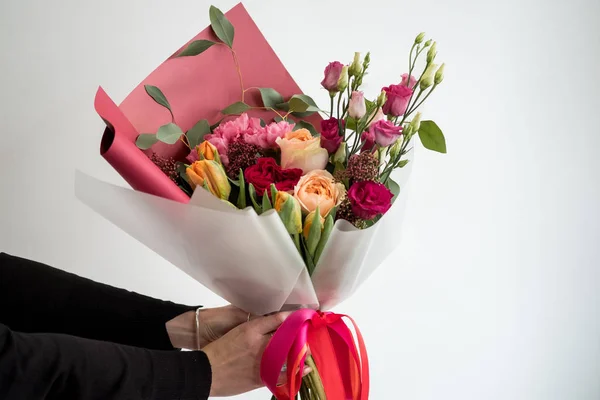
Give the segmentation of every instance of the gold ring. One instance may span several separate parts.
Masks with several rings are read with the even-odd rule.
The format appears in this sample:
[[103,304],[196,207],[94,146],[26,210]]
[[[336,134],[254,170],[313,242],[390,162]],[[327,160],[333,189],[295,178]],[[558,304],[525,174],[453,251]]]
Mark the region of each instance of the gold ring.
[[251,318],[251,313],[248,313],[247,322],[249,322]]

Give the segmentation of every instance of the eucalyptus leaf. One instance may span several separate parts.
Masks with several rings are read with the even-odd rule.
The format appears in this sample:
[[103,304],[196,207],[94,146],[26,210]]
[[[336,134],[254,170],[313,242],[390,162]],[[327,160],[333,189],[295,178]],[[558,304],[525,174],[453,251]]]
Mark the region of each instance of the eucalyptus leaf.
[[288,102],[289,107],[289,111],[296,113],[313,113],[319,111],[319,109],[311,98],[305,95],[293,95]]
[[234,37],[234,28],[230,21],[226,18],[222,11],[215,7],[211,6],[209,11],[209,15],[212,28],[217,37],[232,49]]
[[193,149],[197,146],[202,142],[205,135],[211,132],[209,124],[207,120],[204,119],[197,122],[187,133],[187,138],[191,148]]
[[179,126],[173,123],[169,123],[162,126],[158,129],[157,135],[157,139],[164,143],[171,144],[175,144],[183,134],[183,132]]
[[271,88],[259,88],[261,95],[264,107],[268,107],[275,108],[277,104],[283,103],[284,101],[283,97],[275,90]]
[[269,192],[266,190],[265,189],[262,199],[262,208],[263,212],[265,212],[273,208],[269,198]]
[[136,146],[141,149],[144,150],[151,148],[154,144],[158,142],[158,138],[157,138],[156,134],[141,134],[137,137],[136,142]]
[[188,45],[182,52],[177,55],[177,57],[194,56],[198,55],[202,53],[217,43],[209,40],[195,40]]
[[418,133],[421,141],[424,147],[430,150],[435,151],[441,153],[446,153],[446,145],[445,138],[441,130],[434,121],[422,121]]
[[168,109],[170,113],[172,118],[174,118],[171,107],[166,97],[163,93],[158,87],[150,85],[144,85],[145,89],[148,95],[153,98],[154,101],[160,105]]
[[334,224],[334,218],[335,214],[330,213],[325,220],[324,226],[321,235],[314,257],[314,263],[317,264],[328,240],[333,228]]
[[237,204],[238,208],[242,209],[246,208],[246,194],[245,181],[243,171],[244,170],[240,169],[239,174],[239,182],[240,192],[238,198]]
[[251,108],[251,107],[243,102],[239,101],[239,102],[234,103],[222,110],[222,113],[226,115],[232,115],[241,114],[245,112]]
[[295,131],[301,129],[306,129],[311,132],[312,136],[319,136],[318,132],[314,126],[308,122],[304,121],[300,121],[296,122],[294,127],[293,130]]
[[275,116],[277,117],[274,117],[274,121],[276,122],[280,122],[285,120],[281,117],[279,116]]
[[262,208],[260,204],[258,204],[257,198],[257,194],[254,186],[251,182],[248,186],[249,190],[249,196],[256,212],[259,216],[262,212]]

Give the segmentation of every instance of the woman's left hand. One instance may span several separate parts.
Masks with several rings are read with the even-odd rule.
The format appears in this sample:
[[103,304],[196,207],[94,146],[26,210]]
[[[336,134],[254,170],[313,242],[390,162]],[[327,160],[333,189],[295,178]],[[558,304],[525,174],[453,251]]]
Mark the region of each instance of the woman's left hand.
[[224,307],[200,309],[198,312],[198,331],[196,324],[196,312],[192,311],[182,314],[167,322],[166,326],[172,345],[176,348],[183,348],[191,350],[198,350],[221,337],[236,327],[248,321],[249,314],[236,307],[230,305]]

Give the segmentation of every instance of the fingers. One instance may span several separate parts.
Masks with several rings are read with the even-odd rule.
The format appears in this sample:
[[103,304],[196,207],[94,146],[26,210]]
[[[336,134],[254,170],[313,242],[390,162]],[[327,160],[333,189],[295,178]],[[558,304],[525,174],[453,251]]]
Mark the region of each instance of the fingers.
[[[278,380],[278,385],[282,385],[286,383],[287,381],[287,373],[284,368],[284,370],[280,373]],[[308,366],[305,365],[303,369],[302,376],[303,377],[304,377],[312,372],[312,369]]]
[[291,312],[283,312],[263,317],[260,317],[249,322],[251,323],[253,328],[256,328],[257,332],[263,335],[271,333],[277,330],[281,324],[285,321],[288,316],[291,315]]

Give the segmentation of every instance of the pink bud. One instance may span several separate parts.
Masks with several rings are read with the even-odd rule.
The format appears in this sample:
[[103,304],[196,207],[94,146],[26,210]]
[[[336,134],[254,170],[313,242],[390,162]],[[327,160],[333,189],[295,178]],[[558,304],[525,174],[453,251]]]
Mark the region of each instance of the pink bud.
[[353,91],[349,103],[349,107],[348,112],[351,117],[357,120],[362,118],[366,113],[366,104],[364,99],[364,95],[362,91]]
[[329,63],[324,72],[324,78],[321,85],[331,93],[335,93],[338,92],[338,82],[342,73],[344,66],[343,64],[337,61]]
[[410,80],[408,74],[404,73],[406,74],[402,74],[402,80],[400,84],[400,85],[404,86],[408,86],[409,88],[413,89],[416,84],[417,80],[414,76],[410,75]]

